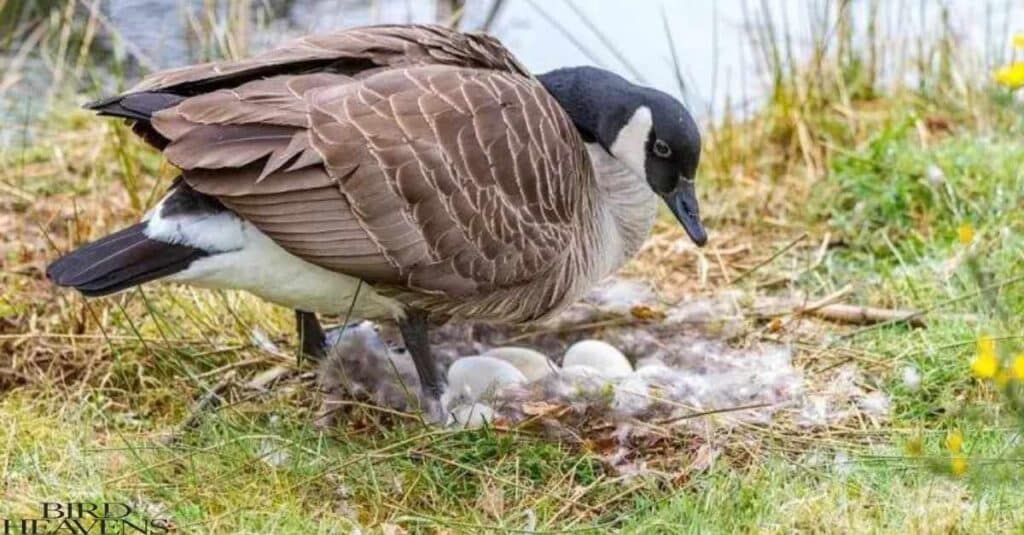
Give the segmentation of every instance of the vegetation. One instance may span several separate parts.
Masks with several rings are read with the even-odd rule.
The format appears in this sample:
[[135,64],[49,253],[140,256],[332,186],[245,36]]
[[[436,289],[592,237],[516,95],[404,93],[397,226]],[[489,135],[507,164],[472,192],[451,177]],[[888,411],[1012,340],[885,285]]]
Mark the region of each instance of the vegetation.
[[[301,373],[268,389],[252,388],[251,381],[273,365],[294,368],[291,313],[244,295],[155,286],[92,302],[54,289],[41,275],[48,258],[136,219],[158,198],[174,173],[121,125],[94,119],[59,94],[42,118],[20,126],[28,145],[0,151],[0,471],[4,484],[0,518],[36,515],[40,501],[126,502],[143,518],[167,518],[178,532],[295,533],[619,530],[640,533],[768,531],[911,532],[999,532],[1024,527],[1024,488],[1021,477],[1024,371],[1024,235],[1022,106],[1011,89],[1013,64],[995,82],[955,45],[948,27],[895,51],[871,39],[875,9],[860,22],[843,2],[831,7],[809,61],[796,60],[769,13],[751,24],[772,85],[767,99],[748,115],[725,114],[707,130],[701,181],[712,242],[709,251],[667,255],[647,248],[626,272],[655,279],[662,290],[698,296],[738,290],[750,304],[764,296],[839,296],[846,303],[920,312],[924,328],[898,320],[856,327],[821,321],[794,310],[768,317],[746,309],[744,332],[729,343],[753,345],[767,339],[791,346],[812,390],[824,389],[845,369],[891,402],[885,417],[862,411],[833,426],[801,427],[792,417],[719,438],[721,455],[706,460],[705,437],[677,433],[646,452],[647,474],[619,474],[604,463],[599,442],[552,442],[528,428],[441,429],[366,406],[352,407],[344,425],[323,429],[315,425],[319,395]],[[26,36],[37,29],[49,63],[79,74],[61,77],[70,91],[97,86],[88,63],[53,61],[55,57],[82,58],[95,30],[87,13],[66,18],[61,4],[46,18],[28,14]],[[213,390],[226,402],[194,420],[193,405]],[[683,237],[667,219],[656,228],[659,245]],[[81,38],[61,44],[61,28]]]

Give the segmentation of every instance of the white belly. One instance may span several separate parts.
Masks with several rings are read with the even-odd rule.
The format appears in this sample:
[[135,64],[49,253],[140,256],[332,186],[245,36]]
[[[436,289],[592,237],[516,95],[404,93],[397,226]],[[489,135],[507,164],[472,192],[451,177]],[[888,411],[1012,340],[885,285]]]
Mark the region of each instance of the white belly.
[[396,318],[404,316],[402,305],[398,301],[379,295],[372,286],[355,277],[333,272],[308,262],[286,251],[254,226],[229,212],[202,217],[178,216],[165,219],[156,214],[150,217],[146,232],[150,238],[172,243],[186,244],[217,252],[193,262],[187,269],[169,276],[165,280],[212,288],[244,290],[273,303],[303,311],[328,314],[346,314],[351,310],[351,318],[374,319]]

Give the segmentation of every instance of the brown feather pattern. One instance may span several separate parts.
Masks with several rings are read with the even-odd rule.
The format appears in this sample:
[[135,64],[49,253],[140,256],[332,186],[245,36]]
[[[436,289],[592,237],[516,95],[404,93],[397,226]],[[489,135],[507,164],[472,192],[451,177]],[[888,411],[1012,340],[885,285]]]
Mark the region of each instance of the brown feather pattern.
[[322,267],[364,279],[385,294],[441,314],[510,321],[537,320],[578,297],[601,273],[592,251],[597,251],[596,185],[588,155],[570,119],[543,87],[495,39],[429,26],[381,26],[303,38],[251,59],[194,66],[153,74],[133,89],[199,92],[179,104],[155,114],[151,125],[170,141],[164,152],[194,189],[213,196],[293,254]]

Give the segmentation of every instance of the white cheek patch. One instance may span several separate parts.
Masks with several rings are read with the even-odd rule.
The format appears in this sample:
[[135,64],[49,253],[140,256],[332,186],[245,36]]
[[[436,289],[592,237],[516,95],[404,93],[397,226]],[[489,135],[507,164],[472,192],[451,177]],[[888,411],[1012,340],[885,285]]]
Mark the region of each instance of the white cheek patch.
[[610,149],[611,154],[626,165],[639,177],[645,177],[646,144],[653,126],[653,121],[650,109],[645,106],[640,105],[620,131]]

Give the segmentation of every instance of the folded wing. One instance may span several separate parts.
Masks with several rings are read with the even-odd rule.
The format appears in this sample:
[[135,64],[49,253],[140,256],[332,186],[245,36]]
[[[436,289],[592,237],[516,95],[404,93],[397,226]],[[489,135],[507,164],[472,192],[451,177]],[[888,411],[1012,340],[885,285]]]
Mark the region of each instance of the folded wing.
[[549,274],[567,251],[593,188],[583,145],[566,115],[535,79],[513,72],[435,65],[368,71],[357,76],[335,73],[279,75],[191,97],[154,115],[152,125],[168,141],[165,156],[184,171],[185,180],[196,190],[215,196],[290,252],[313,263],[376,283],[401,285],[417,291],[465,297],[516,286]]
[[484,34],[463,33],[435,25],[377,25],[308,36],[289,41],[267,52],[242,60],[212,62],[157,72],[144,79],[129,92],[162,91],[185,95],[194,95],[218,89],[237,86],[245,82],[282,74],[299,74],[309,72],[328,72],[356,76],[381,69],[434,64],[502,71],[529,76],[524,67],[496,40]]

